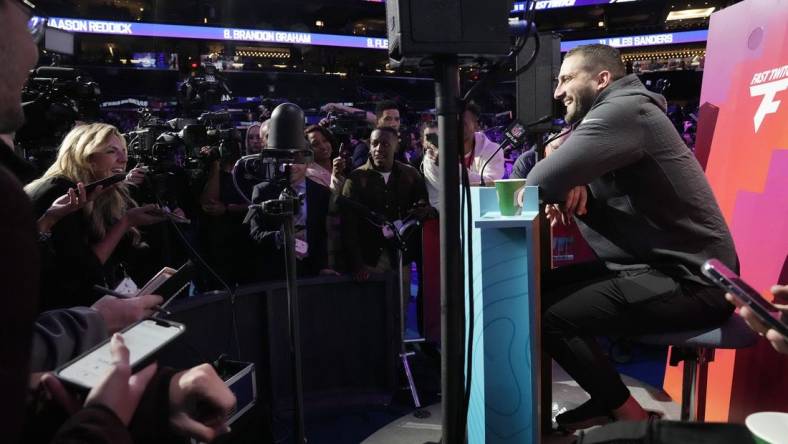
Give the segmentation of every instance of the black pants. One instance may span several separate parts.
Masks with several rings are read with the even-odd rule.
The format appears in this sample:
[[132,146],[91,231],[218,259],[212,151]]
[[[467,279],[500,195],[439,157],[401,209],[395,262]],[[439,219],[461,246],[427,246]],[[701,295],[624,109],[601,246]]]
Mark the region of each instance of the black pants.
[[600,405],[610,410],[620,407],[629,397],[630,393],[596,341],[595,336],[626,336],[687,330],[716,326],[726,322],[734,307],[724,299],[724,293],[716,288],[674,279],[654,269],[631,271],[609,271],[600,262],[559,268],[544,274],[542,285],[543,315],[542,319],[543,345],[548,353]]

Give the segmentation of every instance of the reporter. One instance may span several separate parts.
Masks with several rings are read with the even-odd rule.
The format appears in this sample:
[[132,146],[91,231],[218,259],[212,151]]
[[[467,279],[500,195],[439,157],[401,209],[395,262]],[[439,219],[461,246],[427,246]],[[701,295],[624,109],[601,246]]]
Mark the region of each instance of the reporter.
[[[738,299],[728,292],[725,296],[728,301],[736,305],[739,309],[739,315],[745,320],[752,330],[765,337],[776,351],[783,354],[788,354],[788,339],[780,333],[775,330],[768,327],[757,317],[753,311]],[[770,289],[774,297],[775,307],[779,309],[781,322],[788,323],[788,285],[775,285]]]
[[50,371],[80,355],[116,332],[151,315],[154,307],[162,303],[163,299],[155,294],[125,299],[121,299],[106,295],[90,307],[75,307],[48,311],[39,315],[34,321],[30,363],[32,372]]
[[338,156],[338,150],[336,149],[334,139],[332,133],[327,129],[317,125],[313,125],[306,128],[304,133],[314,153],[314,161],[307,166],[306,177],[317,183],[326,187],[330,188],[333,193],[341,193],[345,178],[344,172],[345,168],[345,160]]
[[[123,278],[122,264],[140,244],[141,237],[137,227],[166,220],[154,204],[138,207],[129,194],[125,184],[119,183],[109,187],[83,205],[79,210],[65,216],[51,229],[51,241],[54,260],[52,266],[43,268],[42,309],[87,305],[96,300],[91,289],[93,283],[112,287]],[[70,188],[78,188],[77,182],[88,183],[103,179],[118,173],[125,173],[127,159],[125,142],[116,128],[110,125],[96,123],[76,127],[67,134],[60,147],[56,161],[41,177],[27,185],[25,189],[33,202],[35,215],[40,218],[59,197],[67,193]]]

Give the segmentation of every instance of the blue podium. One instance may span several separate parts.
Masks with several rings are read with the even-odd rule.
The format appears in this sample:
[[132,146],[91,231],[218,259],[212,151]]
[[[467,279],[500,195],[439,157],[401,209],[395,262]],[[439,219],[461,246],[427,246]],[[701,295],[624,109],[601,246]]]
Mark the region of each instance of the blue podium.
[[[540,419],[540,381],[541,337],[540,331],[538,193],[538,187],[526,187],[523,213],[518,216],[500,216],[495,188],[476,187],[471,189],[473,240],[473,254],[474,318],[471,397],[468,416],[468,442],[472,444],[489,443],[537,443],[541,440]],[[468,315],[468,293],[466,288],[466,319]]]

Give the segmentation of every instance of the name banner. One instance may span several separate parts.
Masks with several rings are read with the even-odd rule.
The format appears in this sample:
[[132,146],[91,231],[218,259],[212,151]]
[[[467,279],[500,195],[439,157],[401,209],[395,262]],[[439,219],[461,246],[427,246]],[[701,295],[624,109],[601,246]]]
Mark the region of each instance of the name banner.
[[78,33],[120,35],[143,37],[178,38],[189,39],[216,40],[306,45],[313,46],[326,46],[371,49],[388,49],[388,39],[380,38],[340,35],[292,32],[271,30],[229,28],[217,27],[110,21],[53,17],[48,19],[48,26],[70,32]]
[[561,42],[561,51],[566,52],[578,46],[592,44],[605,44],[619,48],[628,48],[650,46],[704,42],[707,40],[708,30],[700,30],[696,31],[689,31],[670,33],[614,37],[582,40],[566,41]]
[[[143,37],[176,38],[224,41],[269,43],[387,50],[389,39],[380,37],[369,37],[254,29],[232,28],[132,22],[124,22],[53,17],[48,20],[48,26],[69,32],[95,34],[120,35]],[[702,42],[707,40],[708,30],[669,33],[568,41],[561,42],[561,51],[565,52],[577,46],[596,43],[600,43],[622,48]],[[599,0],[570,0],[576,3],[583,1],[601,1]]]

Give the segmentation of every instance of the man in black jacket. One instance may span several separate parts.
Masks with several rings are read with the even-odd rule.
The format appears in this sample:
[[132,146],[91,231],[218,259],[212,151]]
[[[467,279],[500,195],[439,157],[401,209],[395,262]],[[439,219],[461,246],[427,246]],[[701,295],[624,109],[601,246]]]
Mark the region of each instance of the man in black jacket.
[[528,184],[538,186],[541,200],[557,205],[551,215],[575,222],[600,260],[598,265],[556,270],[543,278],[543,344],[556,361],[592,396],[589,402],[556,418],[559,424],[575,429],[612,414],[616,419],[642,420],[647,414],[635,401],[593,338],[599,335],[625,336],[702,328],[722,324],[734,310],[723,298],[723,293],[702,278],[699,267],[705,259],[716,257],[735,270],[738,264],[731,236],[702,170],[665,114],[666,104],[663,96],[649,92],[635,75],[626,75],[618,50],[605,45],[589,45],[570,50],[561,67],[555,97],[567,107],[566,121],[576,127],[562,146],[533,168],[527,178]]
[[[306,165],[290,165],[289,184],[300,198],[300,207],[297,215],[295,215],[297,270],[299,276],[314,276],[320,274],[337,274],[334,270],[329,268],[327,242],[327,217],[331,193],[329,189],[305,177]],[[284,247],[281,231],[283,218],[264,213],[260,207],[253,207],[247,214],[245,221],[249,225],[251,238],[259,246],[265,260],[259,264],[258,275],[267,280],[280,280],[285,278]],[[253,204],[262,204],[267,201],[279,199],[286,185],[276,181],[269,181],[256,185],[253,190],[252,198]]]

